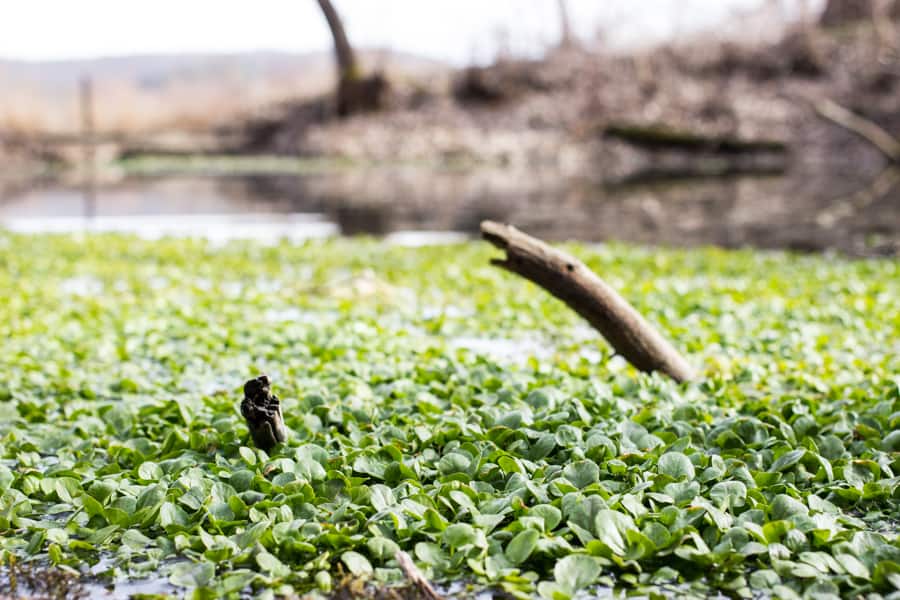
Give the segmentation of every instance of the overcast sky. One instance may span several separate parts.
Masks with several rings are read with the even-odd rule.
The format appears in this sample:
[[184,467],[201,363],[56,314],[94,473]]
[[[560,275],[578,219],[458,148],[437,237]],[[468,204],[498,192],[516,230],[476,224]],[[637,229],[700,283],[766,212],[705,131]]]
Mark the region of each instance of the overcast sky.
[[[252,50],[316,51],[331,48],[330,35],[314,0],[22,0],[5,0],[0,21],[0,57],[39,60],[153,53],[224,52]],[[508,47],[519,53],[535,53],[558,38],[559,25],[555,0],[334,0],[344,18],[353,44],[401,50],[458,63],[492,58],[504,38]],[[600,27],[609,43],[616,44],[655,40],[670,33],[709,29],[738,11],[758,6],[765,0],[568,0],[573,24],[579,36],[592,37]]]

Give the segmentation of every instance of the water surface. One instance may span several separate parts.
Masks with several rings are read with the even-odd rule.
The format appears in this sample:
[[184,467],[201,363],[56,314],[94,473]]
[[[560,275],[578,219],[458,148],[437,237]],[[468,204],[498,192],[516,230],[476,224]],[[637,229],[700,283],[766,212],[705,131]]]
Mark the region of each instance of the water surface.
[[241,238],[274,241],[286,238],[294,241],[340,235],[375,235],[403,245],[453,242],[476,236],[482,219],[503,220],[549,240],[617,241],[664,246],[709,245],[809,251],[836,250],[851,254],[896,255],[900,247],[900,176],[890,171],[875,181],[856,181],[851,178],[741,177],[634,181],[601,186],[557,177],[495,171],[455,172],[397,168],[303,175],[139,177],[86,189],[60,184],[41,184],[0,195],[0,225],[19,232],[121,232],[152,238],[167,236],[199,236],[222,242]]

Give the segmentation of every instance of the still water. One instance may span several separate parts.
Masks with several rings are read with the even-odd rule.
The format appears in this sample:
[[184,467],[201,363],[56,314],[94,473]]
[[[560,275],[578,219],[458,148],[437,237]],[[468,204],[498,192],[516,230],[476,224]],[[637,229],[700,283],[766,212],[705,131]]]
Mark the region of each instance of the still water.
[[341,235],[374,235],[393,243],[412,245],[451,242],[474,237],[483,218],[512,222],[526,231],[551,240],[617,241],[664,246],[709,245],[807,251],[835,250],[854,255],[897,255],[900,245],[900,176],[890,171],[877,182],[811,181],[802,178],[758,177],[658,180],[599,186],[556,178],[516,177],[502,171],[466,173],[410,169],[370,170],[314,175],[135,177],[87,190],[60,184],[40,184],[0,193],[0,226],[19,232],[121,232],[149,238],[168,236],[204,237],[221,244],[233,239],[276,241],[285,238],[295,241]]

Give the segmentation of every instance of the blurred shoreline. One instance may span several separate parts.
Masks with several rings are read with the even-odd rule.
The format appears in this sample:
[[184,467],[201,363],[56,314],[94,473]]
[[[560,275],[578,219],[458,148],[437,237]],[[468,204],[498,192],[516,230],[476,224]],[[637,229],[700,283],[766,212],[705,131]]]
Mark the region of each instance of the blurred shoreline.
[[[311,60],[302,85],[288,78],[280,89],[226,105],[210,93],[193,93],[187,76],[160,90],[156,110],[145,110],[151,94],[132,107],[141,118],[110,117],[109,101],[120,106],[121,114],[135,98],[113,94],[102,82],[94,82],[94,151],[102,168],[139,156],[282,155],[358,164],[421,164],[520,169],[553,169],[566,176],[619,181],[660,169],[666,174],[787,170],[830,171],[840,167],[875,174],[883,163],[865,142],[816,116],[811,102],[827,97],[892,132],[900,131],[900,69],[896,47],[885,49],[868,22],[826,30],[810,26],[789,28],[778,42],[749,44],[702,39],[625,54],[579,47],[552,50],[541,60],[501,59],[491,66],[455,70],[396,54],[366,53],[365,70],[383,73],[391,87],[382,111],[339,120],[333,110],[327,57]],[[74,97],[67,117],[16,120],[16,111],[9,97],[0,108],[0,155],[8,166],[4,174],[59,171],[82,162],[84,141]],[[743,145],[747,151],[698,153],[671,143],[673,137],[692,137],[696,143]],[[264,65],[257,77],[277,80],[287,72],[283,58],[255,58]],[[222,95],[240,99],[239,80],[212,74]],[[783,146],[784,152],[752,152],[753,145]],[[194,72],[194,90],[213,85]],[[112,73],[127,67],[112,61],[105,69]],[[241,70],[227,61],[214,69]],[[70,75],[57,82],[77,85]],[[193,118],[184,106],[192,102]],[[144,81],[151,88],[161,82]]]
[[[898,50],[865,21],[828,28],[807,24],[788,27],[779,39],[741,43],[702,37],[645,50],[613,53],[579,44],[553,49],[541,60],[502,58],[490,66],[454,69],[387,54],[365,53],[365,71],[383,73],[391,85],[381,110],[340,119],[335,112],[327,57],[322,57],[322,87],[267,100],[246,111],[200,98],[207,122],[176,125],[111,126],[104,118],[102,85],[97,84],[96,128],[88,144],[75,126],[57,130],[23,127],[0,129],[0,200],[36,179],[104,188],[135,177],[149,179],[171,176],[304,178],[303,192],[354,209],[389,205],[419,211],[431,204],[466,205],[470,212],[491,216],[494,196],[507,214],[510,198],[557,198],[561,207],[571,198],[639,197],[637,213],[656,223],[666,222],[673,206],[689,212],[690,194],[739,194],[742,210],[762,225],[767,211],[803,212],[796,236],[780,233],[765,244],[776,247],[814,248],[820,245],[857,248],[873,235],[876,254],[895,255],[900,247],[897,180],[881,152],[858,135],[817,115],[814,103],[827,98],[896,136],[900,131],[900,61]],[[860,223],[852,243],[835,240],[841,219]],[[720,232],[704,237],[726,245],[743,237]],[[518,221],[540,223],[542,217],[519,212]],[[654,238],[666,243],[677,242],[678,230]],[[297,185],[280,185],[285,196],[297,197]],[[697,219],[726,219],[717,209]],[[654,239],[652,233],[629,236],[636,240]],[[577,231],[577,218],[567,225]]]

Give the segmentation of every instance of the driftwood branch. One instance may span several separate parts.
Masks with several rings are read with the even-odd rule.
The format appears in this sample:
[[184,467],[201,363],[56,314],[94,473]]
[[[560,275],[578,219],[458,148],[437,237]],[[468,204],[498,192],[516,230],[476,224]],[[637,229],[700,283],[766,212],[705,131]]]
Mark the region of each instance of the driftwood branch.
[[874,179],[861,189],[846,197],[835,201],[828,208],[817,215],[816,223],[825,228],[832,228],[840,221],[851,217],[864,210],[874,203],[886,197],[900,181],[900,167],[889,166]]
[[615,350],[637,368],[645,372],[659,371],[680,382],[694,379],[694,373],[687,361],[621,296],[580,261],[570,255],[552,247],[540,240],[523,233],[511,226],[485,220],[481,225],[482,236],[495,246],[506,251],[505,259],[492,259],[491,263],[530,280],[567,304],[602,334]]
[[788,149],[784,141],[773,139],[746,139],[733,135],[707,135],[694,131],[682,130],[663,124],[654,124],[646,125],[622,122],[606,125],[603,130],[603,136],[617,139],[637,147],[649,150],[673,150],[693,154],[745,155],[752,154],[772,154],[785,155]]
[[269,379],[265,374],[247,381],[244,386],[244,398],[240,407],[241,413],[247,423],[254,444],[261,449],[268,451],[279,443],[287,441],[287,431],[284,423],[279,400],[275,395],[271,393]]
[[900,141],[875,123],[859,115],[828,99],[824,99],[814,105],[815,110],[821,117],[850,131],[870,143],[892,162],[900,162]]
[[419,593],[419,597],[429,600],[443,600],[443,597],[435,591],[428,581],[416,566],[411,558],[406,552],[398,551],[394,557],[403,572],[407,580]]

